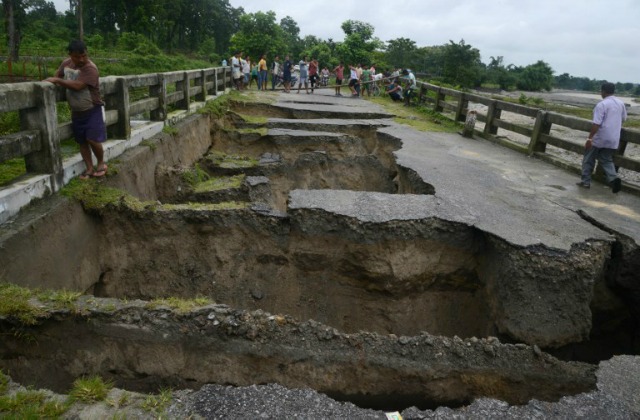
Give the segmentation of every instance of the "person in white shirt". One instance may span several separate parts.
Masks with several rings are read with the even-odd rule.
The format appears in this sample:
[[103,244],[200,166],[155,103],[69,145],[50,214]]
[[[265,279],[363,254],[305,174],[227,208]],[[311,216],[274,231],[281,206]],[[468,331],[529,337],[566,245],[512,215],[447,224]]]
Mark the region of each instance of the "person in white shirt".
[[597,160],[603,169],[607,180],[615,194],[621,190],[621,180],[618,176],[613,160],[613,156],[619,146],[622,123],[628,118],[624,103],[614,95],[615,87],[614,83],[604,83],[601,87],[601,94],[602,100],[594,107],[592,126],[585,144],[585,150],[582,163],[582,172],[581,181],[576,184],[583,188],[590,188],[592,174]]

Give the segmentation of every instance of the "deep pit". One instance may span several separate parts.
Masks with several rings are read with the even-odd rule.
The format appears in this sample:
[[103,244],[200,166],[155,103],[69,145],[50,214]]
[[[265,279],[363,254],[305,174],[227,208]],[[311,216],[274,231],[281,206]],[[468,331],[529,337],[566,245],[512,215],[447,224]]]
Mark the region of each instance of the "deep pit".
[[[155,147],[142,147],[121,161],[122,172],[109,183],[142,200],[134,205],[124,198],[100,207],[84,204],[92,236],[99,238],[99,259],[75,263],[82,270],[100,273],[84,287],[86,293],[76,313],[54,309],[35,326],[25,326],[10,318],[2,319],[2,366],[19,382],[64,391],[75,377],[91,372],[103,375],[128,389],[150,391],[163,386],[195,388],[206,383],[241,385],[276,382],[291,387],[310,387],[335,398],[379,409],[465,405],[479,397],[491,397],[521,405],[534,398],[551,401],[595,388],[594,365],[556,360],[545,351],[564,359],[597,362],[617,353],[633,353],[633,334],[628,309],[606,288],[603,267],[613,264],[612,240],[604,235],[562,249],[514,244],[448,212],[432,186],[410,167],[399,165],[395,157],[403,142],[390,133],[395,125],[383,115],[358,114],[355,121],[334,120],[333,112],[290,112],[278,107],[246,104],[233,105],[231,114],[215,122],[196,117],[181,124],[179,138],[210,131],[211,141],[198,140],[201,153],[190,151],[168,165],[166,157],[177,139],[166,135],[154,140]],[[147,303],[162,298],[194,299],[198,296],[216,302],[186,313]],[[253,114],[276,116],[267,125],[245,123],[242,116]],[[24,337],[36,337],[39,346],[25,346]],[[141,160],[154,162],[150,169],[142,169]]]

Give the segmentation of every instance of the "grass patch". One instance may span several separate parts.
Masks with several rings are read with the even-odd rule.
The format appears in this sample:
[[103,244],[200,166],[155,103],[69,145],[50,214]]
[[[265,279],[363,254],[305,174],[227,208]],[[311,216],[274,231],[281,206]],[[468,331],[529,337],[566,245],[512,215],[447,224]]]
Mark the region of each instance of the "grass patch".
[[81,292],[78,292],[66,290],[45,290],[37,293],[37,298],[42,302],[47,302],[53,304],[54,308],[59,309],[73,309],[77,300],[82,294]]
[[16,179],[25,174],[26,174],[26,166],[24,158],[17,158],[4,161],[0,166],[0,187],[2,187],[10,184]]
[[85,180],[74,179],[60,191],[62,195],[75,199],[83,203],[84,209],[101,209],[110,204],[124,205],[132,210],[141,211],[150,207],[155,207],[157,203],[149,201],[144,202],[121,190],[105,186],[101,184],[100,180],[91,179]]
[[163,133],[173,136],[177,135],[179,132],[179,130],[177,128],[170,125],[164,125],[163,129],[162,130]]
[[238,114],[246,123],[254,125],[266,125],[268,122],[268,117],[258,116],[248,115]]
[[158,395],[149,395],[141,405],[144,410],[151,412],[155,414],[160,414],[164,413],[167,408],[170,404],[172,400],[172,393],[171,389],[162,389]]
[[227,177],[214,177],[204,182],[197,184],[194,189],[194,192],[201,193],[213,191],[217,191],[235,188],[240,188],[245,178],[245,175],[239,175]]
[[183,173],[183,179],[189,184],[194,187],[199,184],[207,181],[210,179],[210,175],[204,170],[196,163],[191,170]]
[[385,110],[395,115],[394,121],[400,124],[408,125],[417,130],[425,132],[457,132],[463,126],[425,106],[418,106],[404,107],[402,103],[393,102],[390,98],[384,97],[374,97],[369,100],[382,106],[386,109]]
[[75,380],[72,388],[69,393],[70,400],[83,402],[87,403],[91,403],[105,400],[105,399],[109,392],[113,387],[113,383],[109,381],[104,381],[100,376],[96,375],[95,376],[83,377]]
[[247,156],[229,155],[219,151],[214,151],[206,156],[207,161],[211,162],[214,165],[223,168],[247,168],[256,167],[259,162],[258,160]]
[[236,210],[247,209],[251,203],[230,201],[231,202],[215,203],[192,203],[194,202],[175,204],[165,204],[160,207],[159,210],[174,211],[186,210],[207,211]]
[[223,95],[217,97],[213,100],[208,102],[201,108],[197,112],[201,114],[205,114],[217,117],[219,118],[225,115],[230,109],[230,105],[229,103],[232,97],[237,96],[236,93],[238,91],[231,91],[229,94]]
[[155,150],[157,147],[157,143],[148,139],[146,139],[142,141],[141,140],[140,145],[143,146],[150,148],[148,149]]
[[73,156],[79,153],[80,149],[79,144],[72,138],[71,138],[60,141],[60,146],[63,159]]
[[4,394],[8,391],[9,383],[9,377],[2,372],[2,370],[0,370],[0,394]]
[[265,126],[260,128],[245,128],[237,129],[236,131],[243,134],[257,134],[261,136],[266,136],[268,132],[268,130]]
[[197,308],[215,303],[215,302],[205,297],[199,297],[192,299],[184,299],[173,297],[167,298],[155,299],[146,303],[145,308],[150,309],[156,309],[163,306],[168,307],[180,313],[187,313]]
[[21,391],[11,396],[5,395],[0,397],[0,417],[4,418],[27,419],[58,418],[67,411],[70,403],[57,401],[48,398],[43,392],[37,391]]
[[30,302],[34,295],[32,290],[18,286],[6,283],[0,283],[0,315],[16,318],[26,325],[33,325],[37,323],[38,318],[48,316],[45,310],[34,305]]
[[640,129],[640,119],[627,119],[623,125],[625,128]]

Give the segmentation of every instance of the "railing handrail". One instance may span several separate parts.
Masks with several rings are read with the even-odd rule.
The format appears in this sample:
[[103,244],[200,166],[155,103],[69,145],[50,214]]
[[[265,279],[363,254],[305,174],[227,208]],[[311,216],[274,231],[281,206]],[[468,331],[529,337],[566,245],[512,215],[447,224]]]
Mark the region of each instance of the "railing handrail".
[[[499,142],[513,149],[522,151],[530,155],[547,158],[546,145],[549,144],[574,153],[581,153],[585,146],[550,134],[553,125],[586,132],[590,131],[592,123],[587,119],[563,114],[492,98],[476,94],[458,91],[454,89],[442,87],[425,82],[418,82],[419,90],[419,101],[423,103],[432,102],[435,112],[442,112],[446,109],[455,112],[455,121],[464,122],[469,110],[469,102],[474,102],[489,106],[486,115],[476,111],[476,118],[485,123],[484,131],[478,133],[484,137],[495,139],[499,129],[510,131],[529,137],[529,142],[526,147],[510,140],[501,138]],[[640,172],[640,160],[630,158],[624,155],[628,144],[631,143],[640,145],[640,130],[631,129],[622,127],[620,145],[614,159],[616,166],[635,172]],[[533,128],[506,121],[500,118],[502,111],[510,112],[535,118]],[[429,92],[435,93],[435,99],[426,97]],[[451,97],[457,102],[451,104]]]

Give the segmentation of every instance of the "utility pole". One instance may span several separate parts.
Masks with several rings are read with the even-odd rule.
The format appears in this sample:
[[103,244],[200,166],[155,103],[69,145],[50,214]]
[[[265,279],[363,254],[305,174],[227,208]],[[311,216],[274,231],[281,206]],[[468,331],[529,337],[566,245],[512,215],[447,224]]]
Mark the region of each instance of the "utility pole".
[[83,13],[82,0],[69,0],[70,12],[75,13],[78,21],[78,39],[82,41],[84,37],[83,20]]
[[77,0],[78,2],[78,7],[77,11],[78,15],[79,34],[79,38],[82,42],[84,37],[83,22],[83,5],[82,0]]

